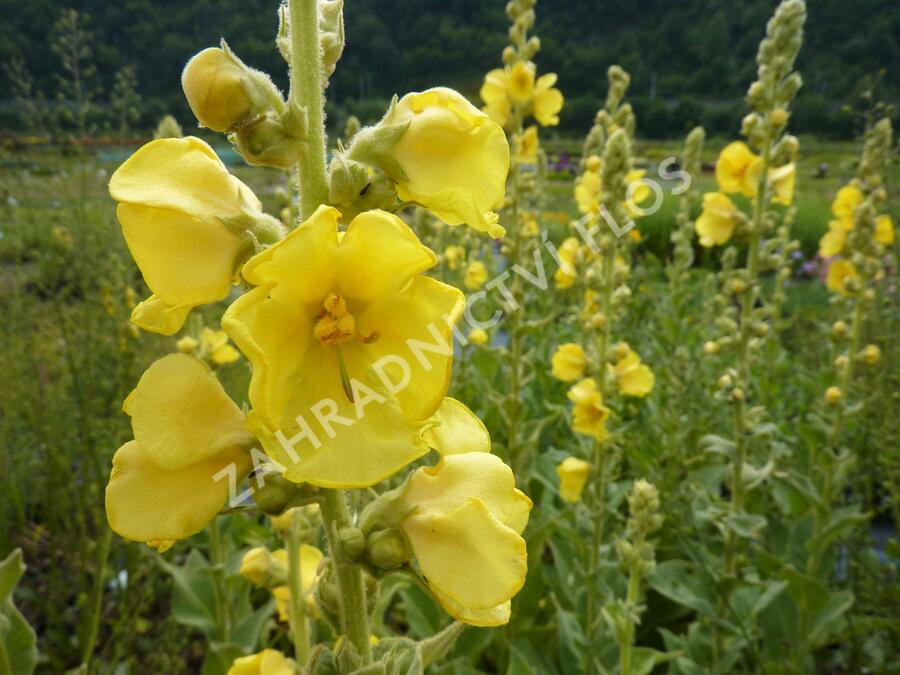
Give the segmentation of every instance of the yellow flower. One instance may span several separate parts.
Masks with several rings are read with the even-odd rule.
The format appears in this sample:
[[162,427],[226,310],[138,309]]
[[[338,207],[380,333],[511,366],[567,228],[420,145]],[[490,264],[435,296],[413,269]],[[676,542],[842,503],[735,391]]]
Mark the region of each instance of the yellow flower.
[[831,386],[826,390],[825,395],[826,402],[833,405],[838,403],[842,398],[843,394],[840,388],[836,386]]
[[[318,616],[318,608],[316,604],[314,592],[316,585],[321,577],[319,566],[324,556],[318,548],[304,543],[300,547],[300,587],[308,616]],[[285,622],[289,621],[291,596],[289,585],[272,588],[272,594],[276,601],[276,607],[279,620]],[[287,550],[281,549],[272,553],[272,556],[284,570],[288,570],[288,557]]]
[[560,90],[553,86],[557,80],[557,75],[553,73],[548,73],[537,79],[532,100],[532,114],[542,126],[556,126],[559,122],[558,112],[563,108],[564,98]]
[[294,675],[296,671],[294,662],[286,657],[280,651],[272,649],[266,649],[261,652],[251,655],[235,659],[226,675]]
[[451,616],[470,625],[495,626],[509,622],[510,600],[524,584],[527,567],[526,543],[521,534],[525,527],[532,504],[526,495],[517,489],[512,471],[497,457],[484,451],[444,456],[437,466],[420,468],[412,474],[404,491],[404,499],[413,510],[399,525],[407,537],[422,573],[438,601]]
[[223,315],[222,326],[254,367],[248,395],[252,409],[247,418],[248,428],[259,438],[265,451],[284,467],[286,479],[337,489],[374,485],[428,451],[420,436],[420,426],[439,408],[448,387],[452,362],[451,326],[460,317],[466,301],[459,290],[420,274],[437,263],[437,258],[399,217],[382,211],[366,211],[355,217],[342,237],[338,232],[339,211],[324,205],[284,239],[245,263],[244,278],[256,287],[235,301]]
[[853,229],[854,225],[854,217],[855,211],[863,202],[864,196],[861,190],[855,185],[850,184],[839,189],[833,202],[831,208],[832,212],[839,221],[844,224],[845,230]]
[[876,218],[875,227],[874,239],[879,243],[886,246],[893,244],[895,237],[894,227],[891,217],[887,215],[881,215]]
[[561,260],[574,267],[578,261],[579,253],[581,250],[581,245],[579,241],[576,237],[568,237],[563,241],[558,250],[559,256]]
[[830,265],[827,273],[826,282],[827,287],[831,290],[845,296],[851,295],[847,287],[847,283],[850,279],[854,281],[859,279],[859,275],[855,267],[852,262],[842,259],[835,259]]
[[202,125],[215,131],[224,132],[236,126],[250,115],[253,105],[250,97],[245,89],[245,76],[243,68],[221,48],[208,48],[193,56],[185,67],[182,76],[182,86],[190,107]]
[[597,171],[587,170],[583,172],[576,183],[575,190],[575,195],[577,206],[580,212],[584,214],[593,213],[597,213],[599,210],[601,191],[601,181],[599,167]]
[[567,343],[559,346],[557,350],[551,358],[552,370],[553,376],[562,381],[567,382],[576,380],[584,376],[586,364],[586,356],[584,351],[581,346],[575,343]]
[[862,352],[862,358],[865,363],[870,366],[876,365],[881,360],[881,350],[877,345],[869,344],[864,349]]
[[481,288],[488,279],[488,273],[484,264],[479,260],[471,260],[468,264],[465,270],[463,284],[466,289],[471,291],[475,291]]
[[[745,143],[741,141],[729,143],[721,152],[715,165],[715,173],[719,189],[724,193],[740,193],[752,198],[756,193],[759,185],[753,180],[753,174],[750,170],[759,157],[753,153]],[[758,170],[756,178],[758,179]]]
[[123,409],[131,418],[134,439],[119,448],[114,457],[112,470],[106,490],[106,509],[110,527],[123,538],[145,542],[182,539],[203,529],[225,505],[229,495],[229,481],[222,474],[227,467],[234,466],[238,479],[247,474],[250,467],[249,453],[243,449],[253,441],[243,428],[243,415],[205,364],[190,356],[178,353],[166,356],[153,363],[143,375],[134,391],[125,400]]
[[731,238],[738,220],[739,211],[732,201],[724,194],[719,192],[703,194],[703,208],[702,212],[695,222],[695,228],[701,245],[707,248],[727,242]]
[[581,499],[582,492],[590,473],[591,467],[589,463],[577,458],[569,456],[555,468],[560,481],[560,496],[563,501],[570,503],[578,503]]
[[626,210],[633,216],[639,216],[643,213],[639,205],[648,199],[652,194],[652,189],[643,179],[646,174],[646,170],[639,170],[635,169],[628,172],[625,177],[625,181],[631,192],[631,198],[626,200],[624,203]]
[[455,245],[450,245],[445,248],[444,253],[444,259],[449,269],[456,271],[458,269],[461,262],[465,260],[466,256],[466,249],[461,246]]
[[537,155],[539,146],[538,131],[536,125],[530,125],[516,140],[516,160],[520,163],[533,164],[537,163],[538,156]]
[[443,456],[473,452],[491,452],[491,441],[489,433],[483,422],[464,404],[450,397],[446,397],[430,421],[434,425],[425,430],[423,437],[429,446]]
[[538,224],[535,219],[529,219],[524,223],[522,230],[522,236],[526,238],[530,238],[535,237],[540,235],[540,229]]
[[273,565],[273,559],[272,554],[266,547],[255,547],[248,550],[242,558],[239,573],[255,585],[260,586],[265,586],[270,577]]
[[819,253],[824,257],[832,257],[842,252],[846,244],[847,232],[843,221],[837,220],[833,220],[829,222],[829,231],[820,239],[819,246]]
[[483,345],[487,343],[490,338],[485,330],[479,328],[475,328],[470,330],[467,336],[469,343],[476,345]]
[[522,103],[529,101],[535,89],[535,85],[536,67],[534,63],[526,61],[518,61],[508,70],[506,81],[508,94],[512,100]]
[[576,271],[574,267],[564,261],[564,264],[557,269],[554,275],[555,284],[555,288],[559,290],[565,290],[574,286],[577,279]]
[[249,231],[264,232],[276,239],[282,229],[278,221],[262,213],[260,202],[248,187],[230,174],[211,148],[199,138],[189,137],[184,139],[160,139],[146,144],[120,166],[110,179],[110,194],[118,202],[117,213],[127,245],[153,294],[133,310],[132,321],[145,330],[170,335],[179,330],[192,307],[224,299],[228,294],[242,254],[252,246]]
[[495,238],[503,236],[505,231],[495,210],[502,202],[505,192],[510,156],[508,143],[503,129],[456,91],[446,88],[436,88],[404,96],[385,116],[382,125],[409,125],[390,152],[404,175],[395,177],[399,198],[421,204],[450,226],[464,223]]
[[790,163],[780,167],[774,168],[769,170],[769,181],[772,187],[773,193],[771,201],[786,206],[792,205],[796,176],[796,168],[794,163]]
[[240,353],[228,343],[228,335],[223,331],[215,331],[205,326],[201,332],[200,348],[202,354],[216,364],[221,365],[234,362],[240,358]]
[[655,383],[655,377],[651,370],[646,364],[642,364],[639,355],[635,352],[625,343],[621,343],[616,350],[620,356],[612,367],[612,371],[617,381],[620,394],[628,396],[645,397],[652,391]]
[[603,398],[593,378],[586,378],[571,388],[566,396],[574,403],[573,414],[573,428],[576,432],[591,436],[601,442],[608,436],[605,424],[610,412],[603,404]]
[[494,122],[502,127],[506,127],[510,120],[512,109],[512,105],[507,93],[507,74],[505,69],[495,69],[487,73],[485,80],[480,90],[480,95],[485,104],[484,111]]

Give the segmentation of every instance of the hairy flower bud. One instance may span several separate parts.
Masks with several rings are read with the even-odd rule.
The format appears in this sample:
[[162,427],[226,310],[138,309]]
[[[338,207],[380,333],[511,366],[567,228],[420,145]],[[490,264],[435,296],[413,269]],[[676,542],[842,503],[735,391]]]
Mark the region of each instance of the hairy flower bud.
[[182,85],[190,107],[201,124],[215,131],[226,131],[237,126],[249,117],[253,108],[253,101],[247,90],[247,83],[241,63],[236,61],[223,49],[214,47],[203,50],[190,59],[182,74]]
[[366,544],[366,555],[369,562],[379,568],[387,570],[394,569],[409,561],[412,555],[405,537],[399,530],[392,528],[374,532],[368,538]]

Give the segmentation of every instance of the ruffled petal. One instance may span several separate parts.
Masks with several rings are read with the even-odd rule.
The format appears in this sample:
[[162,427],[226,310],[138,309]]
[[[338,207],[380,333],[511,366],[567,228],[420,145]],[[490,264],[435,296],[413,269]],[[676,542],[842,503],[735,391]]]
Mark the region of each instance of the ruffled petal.
[[472,452],[491,452],[490,434],[482,421],[464,404],[450,397],[445,397],[432,419],[437,425],[426,430],[423,436],[428,445],[442,455],[460,454]]

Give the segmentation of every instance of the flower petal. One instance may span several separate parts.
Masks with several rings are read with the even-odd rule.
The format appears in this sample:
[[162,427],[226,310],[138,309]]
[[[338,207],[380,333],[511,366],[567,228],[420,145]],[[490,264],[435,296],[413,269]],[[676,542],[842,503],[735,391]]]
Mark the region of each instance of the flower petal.
[[445,397],[432,419],[440,424],[426,430],[423,436],[428,445],[442,455],[459,454],[473,452],[482,452],[491,453],[491,441],[489,433],[483,422],[464,404],[450,397]]

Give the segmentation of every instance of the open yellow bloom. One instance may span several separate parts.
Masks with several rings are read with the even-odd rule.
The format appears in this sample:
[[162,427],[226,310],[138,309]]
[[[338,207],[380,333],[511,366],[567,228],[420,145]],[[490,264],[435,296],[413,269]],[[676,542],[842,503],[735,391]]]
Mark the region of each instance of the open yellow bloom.
[[599,209],[601,192],[601,179],[599,167],[597,171],[589,170],[584,171],[576,182],[575,191],[575,197],[578,209],[583,214],[594,213],[598,213]]
[[779,167],[773,168],[769,170],[769,181],[772,186],[773,194],[771,201],[785,206],[790,206],[793,201],[796,177],[796,168],[794,163],[790,163]]
[[556,469],[557,474],[560,480],[560,496],[563,501],[570,503],[578,503],[581,499],[582,492],[590,473],[591,467],[589,463],[574,457],[567,457],[564,461],[559,464]]
[[537,126],[531,124],[521,135],[516,138],[516,160],[520,163],[533,164],[537,163],[539,143]]
[[695,228],[701,245],[707,248],[725,243],[731,238],[738,220],[739,211],[732,201],[725,194],[718,192],[704,193],[702,211],[695,223]]
[[401,219],[383,211],[366,211],[355,217],[342,237],[338,232],[339,211],[324,205],[283,240],[249,260],[242,270],[247,281],[256,286],[229,307],[221,324],[254,367],[248,395],[252,408],[247,419],[248,428],[258,436],[267,454],[284,466],[286,479],[334,488],[364,487],[379,482],[428,451],[421,437],[421,426],[440,406],[449,384],[453,351],[451,328],[466,304],[461,291],[420,274],[438,261]]
[[847,285],[848,280],[859,280],[859,275],[857,270],[853,263],[844,259],[836,259],[830,264],[826,278],[826,286],[831,290],[845,296],[851,295]]
[[[311,616],[318,616],[318,608],[315,601],[314,590],[321,576],[319,567],[324,555],[318,548],[303,543],[300,547],[300,563],[301,591],[307,614]],[[290,617],[290,589],[288,585],[272,588],[272,594],[276,601],[276,609],[280,621],[287,622]],[[288,558],[287,551],[282,549],[273,552],[272,556],[284,570],[288,570]]]
[[265,586],[272,575],[274,564],[281,564],[273,558],[273,554],[265,547],[262,546],[249,549],[242,557],[239,573],[254,585],[259,586]]
[[534,63],[527,61],[517,61],[509,70],[507,76],[507,90],[511,99],[521,103],[527,102],[531,97],[534,91],[535,85],[536,67]]
[[448,245],[444,251],[444,259],[449,269],[456,271],[459,267],[460,263],[464,261],[466,257],[466,249],[461,246],[455,245]]
[[558,268],[554,274],[555,288],[559,290],[565,290],[571,288],[575,283],[577,279],[576,269],[570,264],[564,261],[563,265]]
[[834,215],[844,226],[848,230],[853,229],[854,225],[854,217],[855,211],[863,202],[864,196],[860,188],[855,185],[850,184],[839,189],[832,204],[831,209]]
[[479,260],[473,260],[468,263],[464,273],[463,286],[468,290],[475,291],[481,288],[488,279],[488,273],[484,264]]
[[895,239],[895,234],[893,222],[890,216],[886,215],[876,217],[874,238],[876,242],[886,246],[893,244]]
[[532,100],[532,114],[542,126],[556,126],[559,122],[558,114],[563,107],[564,97],[560,90],[554,87],[558,76],[554,73],[548,73],[537,79]]
[[586,356],[584,350],[579,344],[573,343],[567,343],[559,346],[557,350],[551,358],[552,369],[552,373],[554,377],[562,381],[567,382],[576,380],[584,376],[586,364]]
[[274,219],[262,213],[260,202],[246,185],[230,174],[211,148],[199,138],[189,137],[182,139],[159,139],[146,144],[117,169],[110,179],[109,192],[118,203],[117,214],[128,247],[153,294],[133,310],[132,321],[145,330],[170,335],[179,330],[192,307],[224,299],[228,294],[243,252],[252,246],[249,231],[265,230],[277,238],[282,226]]
[[413,510],[399,525],[408,539],[422,573],[439,602],[451,616],[470,625],[485,626],[501,625],[509,620],[510,600],[523,586],[527,569],[526,543],[521,534],[525,527],[532,504],[526,495],[517,489],[512,471],[496,456],[481,451],[444,456],[437,466],[419,468],[410,478],[403,497]]
[[832,257],[842,252],[845,246],[847,237],[847,230],[843,221],[837,220],[833,220],[828,223],[829,231],[820,239],[819,246],[819,253],[824,257]]
[[639,356],[627,344],[623,343],[617,347],[619,358],[611,368],[618,385],[619,393],[626,396],[645,397],[652,391],[655,383],[655,376],[647,365],[642,363]]
[[201,332],[200,348],[202,353],[214,363],[218,365],[222,365],[236,361],[240,358],[240,353],[233,347],[229,343],[227,334],[223,331],[216,331],[208,327],[204,327]]
[[244,448],[253,440],[243,429],[243,415],[204,362],[187,355],[178,353],[165,356],[150,366],[122,407],[130,415],[135,440],[127,442],[116,452],[106,494],[106,509],[110,527],[122,537],[142,542],[173,541],[187,537],[203,529],[225,505],[229,495],[229,481],[220,473],[232,464],[239,478],[248,474],[251,459]]
[[296,671],[294,662],[286,657],[280,651],[272,649],[266,649],[258,653],[235,659],[226,675],[294,675]]
[[574,386],[568,391],[567,396],[574,403],[573,414],[573,428],[576,432],[591,436],[600,441],[605,440],[608,434],[605,425],[610,413],[609,409],[603,405],[603,398],[593,378],[586,378]]
[[503,129],[456,91],[445,88],[433,88],[420,93],[407,94],[388,112],[381,124],[409,125],[390,153],[405,175],[395,178],[400,199],[421,204],[449,225],[466,224],[493,237],[502,237],[505,231],[494,211],[504,198],[510,156],[508,143]]
[[496,123],[502,127],[506,127],[510,120],[512,109],[512,104],[507,94],[507,72],[503,69],[495,69],[487,73],[485,80],[480,90],[480,96],[485,103],[484,112]]
[[748,146],[742,141],[736,141],[729,144],[721,151],[716,163],[715,170],[716,179],[720,189],[724,193],[740,193],[751,198],[756,194],[758,186],[752,179],[751,167],[760,158],[750,150]]
[[182,86],[190,107],[202,125],[215,131],[224,132],[246,119],[250,115],[253,106],[252,101],[245,88],[245,78],[244,69],[228,54],[220,48],[207,48],[198,53],[189,60],[182,74]]

